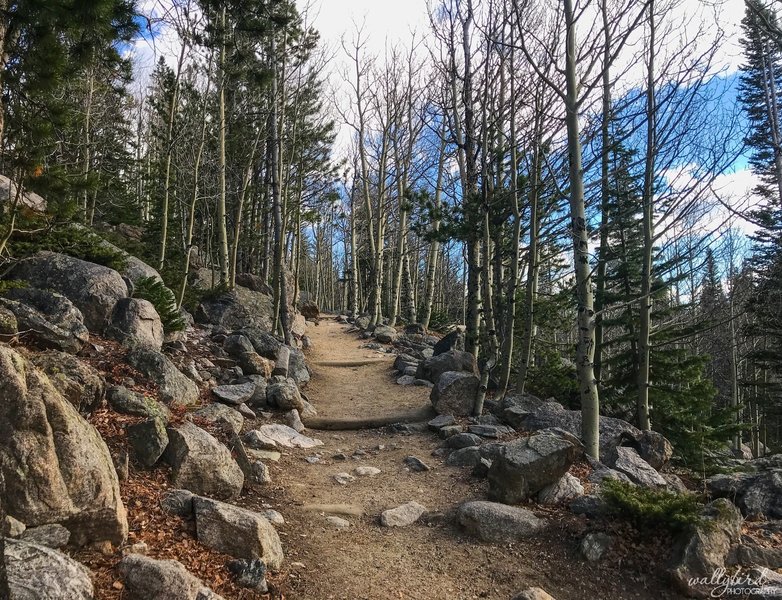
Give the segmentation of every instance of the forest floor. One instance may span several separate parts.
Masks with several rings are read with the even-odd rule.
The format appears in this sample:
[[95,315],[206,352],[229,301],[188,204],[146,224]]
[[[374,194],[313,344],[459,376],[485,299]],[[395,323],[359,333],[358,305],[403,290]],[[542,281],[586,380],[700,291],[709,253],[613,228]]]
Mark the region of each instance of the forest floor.
[[[383,429],[306,432],[324,443],[321,448],[287,451],[280,463],[272,465],[273,485],[247,504],[262,501],[283,513],[287,523],[279,528],[286,555],[286,570],[271,579],[274,597],[295,600],[412,600],[456,600],[482,598],[509,600],[514,594],[530,586],[539,586],[559,600],[618,598],[678,598],[665,578],[664,569],[670,550],[669,540],[656,536],[644,536],[622,524],[600,523],[622,541],[597,564],[589,563],[578,552],[580,538],[595,525],[561,507],[527,506],[550,524],[542,533],[516,544],[486,544],[466,536],[453,517],[455,509],[466,500],[486,499],[486,480],[472,477],[469,470],[445,465],[444,459],[431,455],[442,441],[432,432],[402,434]],[[369,350],[350,328],[327,318],[307,331],[314,345],[307,355],[314,373],[306,392],[323,419],[371,419],[429,406],[429,388],[397,385],[392,367],[394,355]],[[415,500],[430,511],[418,522],[405,528],[384,528],[378,523],[381,511]],[[338,514],[351,524],[340,530],[327,519],[329,513],[312,510],[312,505],[348,504],[360,510],[361,516]],[[352,473],[357,466],[378,467],[382,473],[341,485],[332,477],[339,472]],[[411,472],[404,464],[405,456],[417,456],[432,468],[427,472]],[[359,366],[338,366],[370,360],[371,364]],[[317,454],[321,458],[313,464],[304,459]]]

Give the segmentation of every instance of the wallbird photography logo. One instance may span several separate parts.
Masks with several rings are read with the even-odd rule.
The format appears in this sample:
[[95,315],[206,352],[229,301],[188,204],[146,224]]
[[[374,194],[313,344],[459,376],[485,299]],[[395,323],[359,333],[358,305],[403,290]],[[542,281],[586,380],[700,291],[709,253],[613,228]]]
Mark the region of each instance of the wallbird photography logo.
[[782,577],[774,572],[764,568],[744,572],[740,570],[729,574],[725,568],[719,568],[714,571],[710,577],[690,578],[688,582],[691,588],[711,588],[710,596],[714,598],[733,597],[776,598],[782,598]]

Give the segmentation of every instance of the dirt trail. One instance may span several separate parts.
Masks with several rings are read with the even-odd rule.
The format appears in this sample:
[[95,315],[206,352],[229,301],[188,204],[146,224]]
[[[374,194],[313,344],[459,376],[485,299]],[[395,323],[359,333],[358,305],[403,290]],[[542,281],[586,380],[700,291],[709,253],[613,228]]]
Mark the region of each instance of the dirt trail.
[[[674,597],[655,573],[638,574],[606,561],[597,566],[588,564],[577,554],[578,543],[586,524],[565,510],[530,507],[539,515],[550,519],[551,525],[543,534],[519,544],[495,545],[481,543],[465,536],[453,519],[453,510],[466,500],[486,498],[486,482],[470,476],[469,471],[451,467],[430,454],[441,442],[433,433],[391,434],[384,429],[353,431],[309,431],[309,435],[324,441],[324,446],[311,450],[297,450],[286,453],[280,464],[272,464],[273,487],[260,499],[283,512],[287,522],[280,530],[286,554],[286,571],[274,579],[279,591],[289,600],[401,600],[455,600],[481,598],[507,600],[527,586],[540,586],[559,600]],[[363,341],[329,318],[307,331],[314,344],[308,358],[315,374],[306,391],[323,418],[366,418],[419,408],[428,404],[429,389],[397,385],[391,369],[393,357],[362,348]],[[378,517],[383,510],[414,500],[429,508],[428,516],[410,527],[394,529],[380,527]],[[323,513],[305,510],[311,504],[347,504],[361,507],[363,516],[344,516],[351,526],[338,530]],[[378,476],[360,478],[344,486],[334,482],[333,474],[352,471],[360,465],[380,468]],[[405,456],[415,455],[433,468],[427,472],[410,472],[404,465]],[[318,365],[324,363],[364,361],[377,360],[376,364],[346,367]],[[317,452],[322,456],[314,465],[304,460]]]

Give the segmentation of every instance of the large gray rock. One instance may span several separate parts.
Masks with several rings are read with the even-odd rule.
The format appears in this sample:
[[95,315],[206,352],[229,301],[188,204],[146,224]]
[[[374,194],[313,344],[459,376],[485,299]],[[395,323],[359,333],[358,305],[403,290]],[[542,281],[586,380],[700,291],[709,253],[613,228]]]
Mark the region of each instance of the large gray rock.
[[702,514],[704,522],[697,526],[692,526],[680,536],[675,552],[674,563],[671,572],[675,584],[684,592],[689,594],[703,592],[703,587],[693,583],[694,579],[703,578],[710,580],[714,572],[724,567],[732,546],[740,541],[742,517],[736,506],[726,499],[718,499],[706,506]]
[[114,307],[119,300],[128,296],[128,289],[121,275],[112,269],[62,254],[51,252],[40,252],[32,257],[20,261],[12,270],[8,277],[28,281],[32,286],[52,290],[68,298],[83,314],[85,324],[90,331],[102,333],[108,324]]
[[217,424],[227,426],[233,433],[239,433],[243,427],[244,421],[244,417],[236,410],[224,404],[218,403],[212,403],[196,411],[194,416],[211,424]]
[[4,298],[0,298],[0,306],[12,313],[16,321],[16,329],[23,333],[25,341],[40,348],[60,350],[71,353],[78,353],[89,340],[89,333],[84,323],[84,318],[80,310],[65,296],[46,290],[29,287],[7,290]]
[[459,521],[466,531],[484,541],[506,543],[519,541],[541,530],[545,525],[545,521],[537,517],[529,510],[498,503],[481,501],[464,503],[459,509],[458,514]]
[[128,441],[136,459],[140,464],[146,467],[151,467],[155,465],[164,452],[168,444],[169,440],[166,430],[165,424],[160,418],[153,418],[136,424],[128,425],[127,430]]
[[374,333],[375,337],[379,342],[384,343],[390,343],[397,339],[398,334],[395,328],[383,325],[375,327]]
[[558,481],[543,488],[538,494],[538,502],[545,505],[554,505],[571,501],[584,494],[584,487],[578,479],[569,473],[565,473]]
[[463,325],[455,329],[439,340],[434,346],[433,351],[433,355],[436,356],[453,350],[464,351],[465,343],[465,329]]
[[123,386],[113,386],[108,388],[106,394],[107,402],[112,409],[119,413],[150,418],[159,418],[167,423],[170,418],[170,412],[168,408],[153,398],[128,389]]
[[133,600],[223,600],[219,596],[204,586],[203,582],[188,572],[182,564],[174,560],[158,560],[137,554],[129,554],[120,561],[118,568],[121,580],[124,585],[123,599]]
[[37,193],[27,190],[25,190],[23,185],[21,191],[17,188],[17,184],[8,177],[4,175],[0,175],[0,213],[5,213],[7,209],[5,205],[12,205],[18,194],[18,206],[39,213],[45,213],[47,210],[47,201]]
[[416,378],[420,379],[424,379],[436,384],[441,375],[446,372],[458,372],[463,371],[477,376],[479,374],[476,359],[472,354],[457,350],[452,350],[447,352],[425,359],[419,363],[416,374]]
[[47,547],[23,541],[6,538],[4,554],[10,593],[10,600],[93,600],[95,596],[89,570],[63,553]]
[[516,504],[537,493],[545,487],[558,481],[568,470],[578,456],[578,449],[572,442],[555,433],[539,432],[527,438],[518,439],[503,445],[499,453],[494,459],[488,474],[490,499],[509,504]]
[[160,351],[165,337],[162,322],[153,304],[147,300],[136,298],[123,298],[118,301],[112,313],[110,323],[107,329],[107,334],[129,347],[145,347],[155,351]]
[[105,382],[100,372],[74,356],[64,352],[51,351],[33,355],[32,362],[46,374],[54,387],[82,413],[89,412],[99,407],[105,395]]
[[[767,518],[776,519],[782,519],[782,468],[775,468],[771,462],[768,468],[762,468],[759,472],[721,474],[715,475],[707,480],[707,487],[712,497],[719,498],[728,498],[734,501],[745,516],[763,515]],[[762,458],[752,462],[756,464],[761,464]]]
[[195,497],[193,501],[198,540],[203,544],[218,551],[239,558],[251,559],[256,558],[262,559],[270,569],[276,570],[280,568],[284,557],[280,539],[275,529],[267,519],[258,513],[207,498]]
[[0,467],[4,482],[0,487],[0,496],[4,499],[6,511],[30,527],[50,523],[60,523],[71,531],[73,544],[79,545],[95,541],[110,541],[118,545],[126,539],[128,527],[125,509],[121,501],[117,476],[108,448],[96,429],[84,420],[73,405],[62,397],[44,374],[16,352],[5,346],[0,346],[0,430]]
[[441,414],[450,414],[458,416],[466,416],[472,414],[474,404],[480,382],[476,376],[470,373],[464,372],[449,371],[441,374],[431,392],[430,399],[435,411]]
[[648,463],[642,459],[634,448],[620,446],[615,449],[616,454],[616,458],[613,465],[615,470],[626,475],[632,482],[647,488],[665,488],[668,484],[666,480]]
[[148,348],[139,347],[130,351],[127,356],[128,362],[145,376],[153,380],[158,386],[160,397],[164,402],[187,406],[196,404],[200,401],[198,388],[195,383],[178,370],[176,366],[163,354]]
[[304,353],[299,348],[290,347],[290,352],[288,370],[288,377],[294,380],[299,386],[304,387],[311,380],[311,375],[307,365]]
[[304,404],[298,388],[295,382],[291,379],[287,379],[282,381],[273,382],[268,385],[266,389],[267,402],[271,406],[276,407],[284,411],[295,409],[299,410],[300,412],[304,410]]
[[224,385],[218,386],[212,389],[212,392],[220,402],[233,406],[238,406],[249,401],[254,396],[256,385],[252,382],[245,382],[247,383]]
[[[511,426],[518,430],[536,431],[552,428],[559,428],[569,432],[582,440],[581,411],[565,409],[560,403],[553,401],[544,402],[532,396],[508,396],[498,405],[497,414]],[[601,416],[599,421],[600,441],[600,456],[609,464],[615,448],[625,441],[642,437],[642,432],[628,422],[615,418]]]
[[[253,326],[266,331],[271,330],[273,318],[273,302],[271,296],[247,288],[237,284],[234,289],[217,296],[211,296],[202,300],[195,311],[194,316],[197,322],[216,326],[222,329],[230,331],[240,329],[247,326]],[[212,277],[211,270],[201,269],[192,274],[194,278],[193,284],[197,289],[207,290],[211,288]]]
[[234,334],[240,334],[249,340],[254,350],[262,357],[271,360],[276,360],[280,347],[284,344],[273,335],[256,327],[244,326]]
[[239,285],[249,289],[252,291],[259,292],[268,295],[273,295],[273,288],[260,276],[249,273],[240,273],[236,275],[236,283]]
[[424,506],[416,502],[412,501],[394,508],[381,512],[381,525],[388,527],[403,527],[411,525],[419,519],[427,510]]
[[207,432],[190,422],[185,422],[180,427],[168,429],[169,443],[163,457],[172,467],[172,483],[177,487],[189,490],[197,494],[201,494],[223,499],[236,498],[240,493],[244,483],[244,475],[226,447]]

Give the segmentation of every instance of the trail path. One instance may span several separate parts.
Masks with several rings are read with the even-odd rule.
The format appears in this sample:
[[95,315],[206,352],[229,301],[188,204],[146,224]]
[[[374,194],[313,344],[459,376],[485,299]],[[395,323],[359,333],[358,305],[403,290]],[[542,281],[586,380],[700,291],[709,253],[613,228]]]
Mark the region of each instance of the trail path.
[[[575,516],[564,520],[535,508],[537,514],[553,521],[544,534],[515,545],[487,545],[465,536],[453,519],[453,510],[466,500],[486,498],[486,483],[430,454],[441,442],[433,433],[393,434],[381,429],[351,431],[308,431],[325,445],[311,450],[297,450],[285,455],[282,462],[271,467],[274,486],[263,499],[284,514],[287,524],[280,528],[288,569],[276,581],[287,600],[457,600],[479,598],[510,600],[515,593],[530,586],[541,586],[558,600],[677,597],[663,591],[667,586],[657,579],[627,575],[611,566],[588,565],[578,554],[578,541],[585,527]],[[428,406],[429,388],[396,385],[392,369],[393,357],[362,348],[363,341],[329,318],[307,331],[314,345],[308,357],[314,373],[306,392],[322,416],[331,419],[373,418]],[[378,517],[382,511],[413,500],[423,504],[430,512],[425,518],[406,528],[381,528]],[[359,507],[363,515],[339,515],[351,524],[340,530],[327,519],[329,513],[310,510],[312,505],[336,505]],[[382,473],[340,486],[332,477],[339,472],[352,473],[359,465],[379,468]],[[426,472],[409,472],[403,460],[413,454],[433,468]],[[312,465],[304,459],[318,451],[322,458]],[[375,361],[365,366],[334,366],[365,361]]]

